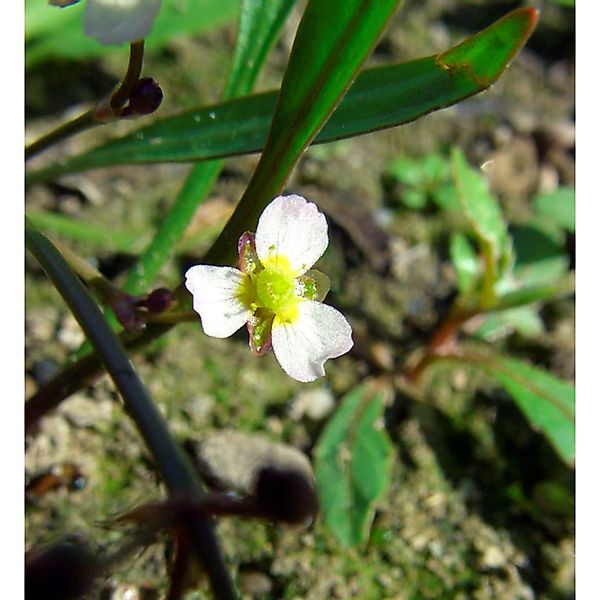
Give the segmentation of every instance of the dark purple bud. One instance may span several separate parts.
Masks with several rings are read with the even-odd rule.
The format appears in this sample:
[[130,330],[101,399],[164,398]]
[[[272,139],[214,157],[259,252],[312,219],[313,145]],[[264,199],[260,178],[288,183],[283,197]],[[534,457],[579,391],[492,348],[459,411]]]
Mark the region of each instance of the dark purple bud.
[[84,543],[64,541],[29,550],[25,556],[25,600],[74,600],[90,592],[96,578],[101,572],[99,560]]
[[139,80],[131,94],[129,99],[129,103],[127,107],[127,115],[122,113],[122,116],[135,115],[144,115],[152,113],[156,111],[160,105],[163,99],[163,93],[160,87],[154,79],[147,77]]
[[166,288],[159,288],[150,293],[143,303],[139,303],[147,308],[150,313],[157,314],[162,313],[173,305],[176,300],[175,294],[170,290]]
[[305,524],[312,521],[318,511],[318,501],[313,483],[308,478],[305,474],[293,469],[285,469],[273,466],[262,467],[258,474],[255,486],[255,494],[257,503],[264,512],[266,516],[274,521],[279,521],[295,525]]
[[127,294],[117,294],[108,300],[109,305],[115,314],[120,324],[127,330],[137,330],[142,329],[145,325],[145,321],[136,312],[135,308],[138,302],[137,299]]

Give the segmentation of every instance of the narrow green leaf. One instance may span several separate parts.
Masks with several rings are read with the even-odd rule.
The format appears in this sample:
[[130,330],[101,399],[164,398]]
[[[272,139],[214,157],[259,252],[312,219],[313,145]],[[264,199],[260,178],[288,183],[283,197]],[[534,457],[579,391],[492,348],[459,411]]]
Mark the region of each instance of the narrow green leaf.
[[511,267],[513,259],[511,238],[508,234],[508,229],[499,205],[497,201],[490,193],[483,175],[470,166],[459,148],[454,148],[451,156],[453,174],[461,207],[478,240],[485,265],[481,303],[481,307],[489,307],[495,302],[496,294],[495,286]]
[[325,521],[342,545],[348,547],[360,545],[367,539],[374,512],[374,504],[383,496],[389,480],[392,453],[390,440],[382,427],[383,394],[370,392],[366,386],[361,386],[350,392],[343,400],[341,405],[326,426],[318,441],[315,451],[315,475]]
[[498,263],[509,250],[510,246],[507,225],[505,221],[498,202],[490,193],[484,176],[468,164],[463,154],[459,148],[453,148],[452,159],[453,172],[462,208],[471,227],[481,241],[492,250],[494,261]]
[[481,365],[496,378],[513,398],[532,426],[540,431],[545,435],[561,457],[568,464],[573,466],[575,457],[575,388],[571,383],[559,379],[547,372],[516,359],[496,358]]
[[[28,182],[32,183],[67,173],[126,162],[133,164],[152,162],[204,160],[260,151],[264,145],[276,100],[276,91],[187,112],[158,122],[58,165],[29,174]],[[449,105],[485,89],[475,80],[461,77],[440,67],[438,63],[439,55],[399,65],[370,69],[360,76],[315,141],[323,143],[409,122],[427,113]],[[504,48],[506,61],[496,74],[499,78],[510,57],[527,39],[518,38]],[[516,11],[506,18],[522,19],[524,11]],[[493,32],[494,24],[486,30]]]
[[[274,161],[275,166],[288,172],[300,153],[309,145],[333,111],[356,76],[358,69],[376,43],[385,26],[399,4],[399,0],[380,0],[375,4],[369,0],[310,0],[306,8],[299,26],[279,94],[276,108],[263,154],[262,164]],[[287,158],[279,157],[282,151]]]
[[[29,174],[27,181],[33,183],[68,173],[117,164],[135,164],[172,161],[181,162],[211,159],[258,152],[263,149],[277,99],[277,92],[268,92],[207,107],[203,107],[164,119],[56,165]],[[482,86],[479,80],[441,67],[439,59],[449,52],[401,64],[369,69],[360,74],[348,92],[315,139],[313,143],[325,143],[407,123],[433,111],[446,107],[486,89],[488,85]],[[511,13],[479,34],[484,42],[488,34],[496,40],[496,25],[507,20],[525,24],[522,35],[502,41],[504,61],[495,72],[496,79],[501,75],[514,53],[522,47],[536,22],[536,13],[525,8]]]
[[[97,56],[118,50],[123,51],[124,46],[103,46],[83,33],[82,14],[85,6],[84,2],[62,9],[49,5],[47,0],[27,0],[25,7],[26,38],[27,44],[25,57],[27,69],[55,57],[74,59]],[[147,49],[157,49],[176,36],[206,31],[231,21],[237,16],[239,0],[162,0],[161,10],[147,39]]]
[[456,273],[458,289],[461,295],[467,296],[475,290],[481,278],[482,272],[480,260],[467,237],[463,234],[455,231],[450,238],[450,257]]
[[438,56],[437,61],[442,68],[459,77],[465,77],[470,80],[478,82],[483,87],[489,86],[497,77],[498,71],[503,70],[532,33],[538,18],[538,11],[531,7],[514,10],[500,19],[486,29],[474,35],[455,47]]
[[572,233],[575,233],[575,189],[571,186],[565,186],[553,192],[539,195],[535,197],[533,203],[534,209],[537,215],[546,219],[556,225]]
[[280,29],[297,0],[263,0],[259,2],[252,0],[241,0],[241,7],[236,44],[231,71],[228,84],[224,94],[225,99],[247,94],[250,92],[269,51],[273,44]]

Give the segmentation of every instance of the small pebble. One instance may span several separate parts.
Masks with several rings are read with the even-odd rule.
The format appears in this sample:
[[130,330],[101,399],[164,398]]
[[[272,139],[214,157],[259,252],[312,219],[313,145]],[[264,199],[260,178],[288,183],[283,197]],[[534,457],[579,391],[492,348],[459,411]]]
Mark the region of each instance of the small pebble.
[[333,409],[335,405],[335,400],[330,390],[324,387],[319,387],[300,392],[293,401],[290,411],[290,416],[293,420],[298,421],[304,416],[314,421],[319,421],[326,417]]
[[271,593],[273,587],[271,579],[266,575],[258,571],[242,571],[239,576],[239,580],[240,590],[245,594],[257,597],[261,597]]

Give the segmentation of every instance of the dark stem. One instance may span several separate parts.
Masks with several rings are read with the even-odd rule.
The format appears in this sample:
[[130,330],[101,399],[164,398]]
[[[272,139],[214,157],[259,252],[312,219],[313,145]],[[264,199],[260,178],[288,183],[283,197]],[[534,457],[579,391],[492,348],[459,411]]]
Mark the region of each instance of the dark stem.
[[117,115],[119,111],[126,103],[139,80],[143,64],[144,48],[144,40],[131,43],[130,50],[130,57],[127,71],[120,86],[112,95],[110,101],[110,106]]

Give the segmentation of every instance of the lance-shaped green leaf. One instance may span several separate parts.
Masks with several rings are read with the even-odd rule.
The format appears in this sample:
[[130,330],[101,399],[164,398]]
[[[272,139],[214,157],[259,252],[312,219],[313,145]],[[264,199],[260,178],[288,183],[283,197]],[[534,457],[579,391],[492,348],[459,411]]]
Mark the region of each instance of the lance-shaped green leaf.
[[560,379],[543,370],[531,366],[519,360],[506,358],[497,358],[484,364],[484,368],[496,378],[513,398],[532,426],[544,434],[567,464],[573,465],[575,457],[575,387],[570,383]]
[[498,310],[503,310],[536,302],[549,300],[572,295],[575,290],[575,279],[574,272],[571,271],[560,278],[555,280],[550,283],[537,285],[529,285],[506,291],[499,295],[493,309]]
[[[509,14],[481,32],[444,53],[401,64],[374,68],[362,72],[315,139],[313,143],[325,143],[407,123],[433,111],[449,106],[484,90],[500,76],[514,55],[526,42],[537,22],[537,12],[532,9],[520,9]],[[277,92],[268,92],[185,112],[162,120],[58,164],[29,174],[27,180],[31,183],[73,172],[118,164],[197,161],[257,152],[263,149],[277,100]],[[470,47],[472,39],[477,42],[472,50],[474,57],[468,66],[450,68],[447,62],[464,46]],[[479,43],[494,49],[484,58],[476,52]]]
[[511,235],[516,257],[513,272],[518,287],[528,287],[538,285],[549,284],[561,278],[569,270],[569,258],[563,250],[563,244],[556,241],[544,228],[533,223],[529,225],[522,225],[511,227]]
[[391,444],[382,424],[383,398],[381,393],[374,393],[365,386],[360,386],[349,393],[323,431],[315,449],[315,475],[325,521],[342,545],[348,547],[357,546],[367,539],[374,512],[374,505],[382,496],[389,482],[391,461]]
[[474,335],[482,339],[487,339],[491,341],[496,341],[502,337],[509,335],[513,333],[517,333],[524,337],[536,337],[540,335],[544,332],[544,324],[537,306],[525,305],[498,311],[493,311],[487,315],[484,321],[478,328]]
[[471,167],[466,160],[460,149],[454,148],[452,152],[452,169],[460,203],[465,216],[476,236],[480,247],[484,262],[484,269],[483,288],[481,294],[481,306],[485,308],[494,304],[496,297],[495,286],[511,267],[513,262],[512,243],[505,221],[498,202],[490,193],[483,175]]

